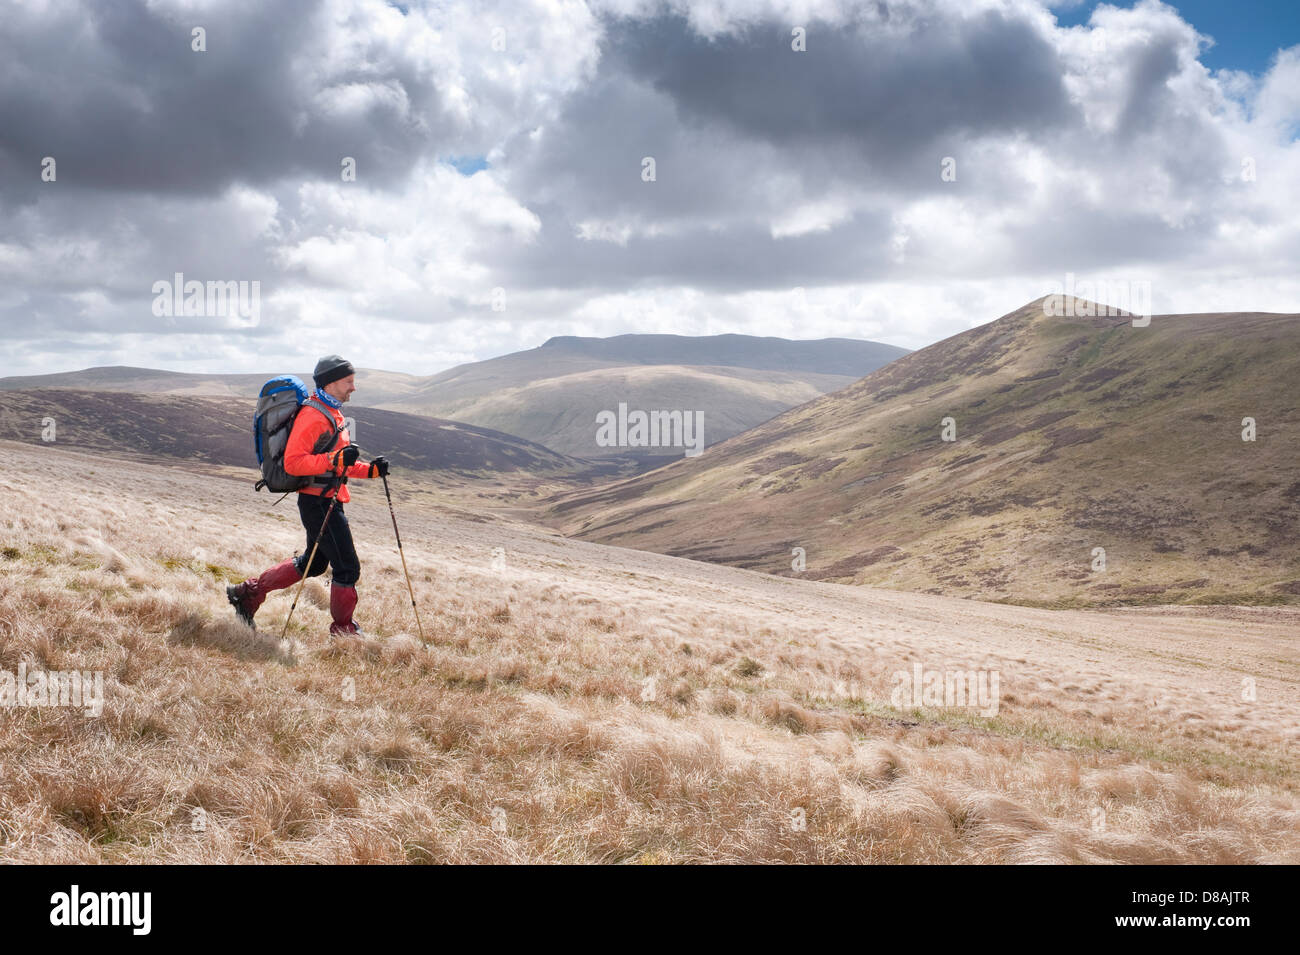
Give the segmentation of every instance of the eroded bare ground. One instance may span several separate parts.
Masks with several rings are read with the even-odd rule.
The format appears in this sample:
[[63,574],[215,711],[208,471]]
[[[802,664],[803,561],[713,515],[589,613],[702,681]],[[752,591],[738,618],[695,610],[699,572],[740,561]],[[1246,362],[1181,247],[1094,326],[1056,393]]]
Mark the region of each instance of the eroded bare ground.
[[[500,861],[1221,862],[1300,861],[1300,803],[1296,751],[1300,713],[1300,611],[1284,608],[1156,608],[1118,612],[1052,611],[796,580],[570,540],[489,514],[454,515],[435,493],[395,478],[398,515],[429,645],[419,644],[379,485],[358,486],[349,513],[364,564],[358,617],[370,639],[330,645],[324,587],[312,582],[284,644],[277,640],[291,597],[277,593],[260,613],[258,636],[233,621],[222,588],[303,546],[292,499],[273,510],[241,480],[14,444],[32,464],[0,478],[0,668],[104,670],[106,703],[100,719],[64,708],[0,710],[0,855],[11,861]],[[978,670],[998,677],[998,711],[892,702],[896,672]]]

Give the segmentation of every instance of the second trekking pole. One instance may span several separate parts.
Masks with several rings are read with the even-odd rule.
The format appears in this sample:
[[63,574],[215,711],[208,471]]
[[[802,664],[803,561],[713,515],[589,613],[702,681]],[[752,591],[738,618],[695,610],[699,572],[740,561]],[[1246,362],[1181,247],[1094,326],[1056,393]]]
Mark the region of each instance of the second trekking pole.
[[403,568],[420,637],[421,642],[424,643],[424,636],[410,577],[405,560],[400,535],[398,530],[386,473],[382,478],[388,504]]

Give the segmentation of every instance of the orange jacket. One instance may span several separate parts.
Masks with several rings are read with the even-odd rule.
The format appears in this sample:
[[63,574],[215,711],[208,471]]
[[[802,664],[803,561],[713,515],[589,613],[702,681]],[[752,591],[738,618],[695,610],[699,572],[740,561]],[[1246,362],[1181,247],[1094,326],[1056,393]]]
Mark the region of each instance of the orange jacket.
[[[327,453],[313,454],[312,450],[320,438],[331,433],[334,428],[316,408],[304,405],[296,417],[284,454],[284,468],[289,475],[309,477],[345,473],[347,478],[367,478],[371,476],[371,465],[358,461],[349,468],[335,468],[330,464],[336,453],[350,444],[350,434],[344,426],[344,417],[340,409],[330,408],[336,426],[342,428],[332,450]],[[330,496],[334,491],[316,487],[304,487],[297,493]],[[346,484],[338,489],[337,497],[340,503],[349,503],[350,497]]]

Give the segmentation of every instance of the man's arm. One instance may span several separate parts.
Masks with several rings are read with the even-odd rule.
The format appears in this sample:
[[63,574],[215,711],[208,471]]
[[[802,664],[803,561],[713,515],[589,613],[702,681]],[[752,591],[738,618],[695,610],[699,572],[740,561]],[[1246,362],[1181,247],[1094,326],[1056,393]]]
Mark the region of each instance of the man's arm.
[[333,431],[333,423],[327,423],[324,416],[311,409],[303,409],[295,420],[284,454],[284,466],[287,473],[295,476],[310,477],[326,474],[336,470],[332,461],[338,449],[326,454],[313,454],[312,450],[321,436]]

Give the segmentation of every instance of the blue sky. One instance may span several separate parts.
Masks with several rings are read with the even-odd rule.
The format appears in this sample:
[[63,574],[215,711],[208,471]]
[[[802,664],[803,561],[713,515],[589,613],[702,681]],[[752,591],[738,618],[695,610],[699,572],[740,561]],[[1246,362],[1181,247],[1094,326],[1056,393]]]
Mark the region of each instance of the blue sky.
[[[1200,61],[1211,70],[1231,69],[1260,74],[1268,69],[1277,50],[1300,43],[1300,0],[1179,0],[1168,3],[1200,32],[1213,37],[1215,43],[1201,54]],[[1061,27],[1086,24],[1094,8],[1100,4],[1095,0],[1085,1],[1069,7],[1057,7],[1054,12]],[[1113,0],[1108,5],[1126,9],[1132,8],[1137,0]]]

